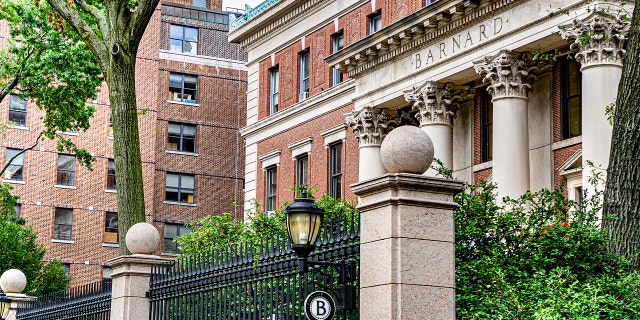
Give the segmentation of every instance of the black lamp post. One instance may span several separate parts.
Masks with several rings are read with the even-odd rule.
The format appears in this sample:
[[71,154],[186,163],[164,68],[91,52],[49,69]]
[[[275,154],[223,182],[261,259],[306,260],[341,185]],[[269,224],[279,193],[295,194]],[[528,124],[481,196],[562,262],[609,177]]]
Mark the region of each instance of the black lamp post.
[[324,210],[316,206],[313,200],[308,198],[306,190],[303,189],[300,198],[296,198],[293,203],[285,208],[285,212],[287,220],[287,228],[292,246],[292,250],[297,253],[300,268],[300,272],[307,273],[309,266],[327,266],[336,268],[338,272],[337,279],[340,285],[337,289],[338,309],[353,309],[353,303],[355,299],[355,291],[353,285],[347,284],[355,280],[356,264],[352,261],[347,261],[343,260],[338,262],[313,261],[308,259],[308,257],[315,247],[324,215]]
[[3,294],[1,295],[0,296],[0,319],[4,320],[7,316],[10,308],[11,300]]

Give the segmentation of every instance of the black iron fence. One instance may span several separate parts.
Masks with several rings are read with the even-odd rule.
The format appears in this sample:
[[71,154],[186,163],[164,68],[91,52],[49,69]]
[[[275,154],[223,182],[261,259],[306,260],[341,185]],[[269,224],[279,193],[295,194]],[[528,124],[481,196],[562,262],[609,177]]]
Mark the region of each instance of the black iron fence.
[[[187,320],[208,319],[241,320],[290,320],[305,319],[303,305],[305,297],[313,291],[321,290],[336,294],[340,289],[339,280],[331,267],[311,267],[307,273],[300,273],[297,257],[290,247],[286,232],[263,241],[259,246],[238,245],[223,251],[215,251],[209,254],[204,254],[197,258],[183,258],[171,263],[154,266],[151,275],[149,297],[151,304],[150,319],[183,319]],[[310,255],[310,260],[325,261],[353,260],[358,264],[360,236],[358,221],[351,217],[346,219],[334,220],[325,220],[316,250]],[[351,310],[340,310],[337,318],[351,320],[359,319],[357,301],[358,290],[354,290],[356,304]],[[358,276],[356,271],[356,279],[348,285],[358,286]]]
[[94,320],[106,320],[110,319],[112,283],[110,279],[105,279],[99,282],[82,286],[40,297],[35,300],[20,302],[18,306],[17,316],[17,320],[60,320],[71,319]]

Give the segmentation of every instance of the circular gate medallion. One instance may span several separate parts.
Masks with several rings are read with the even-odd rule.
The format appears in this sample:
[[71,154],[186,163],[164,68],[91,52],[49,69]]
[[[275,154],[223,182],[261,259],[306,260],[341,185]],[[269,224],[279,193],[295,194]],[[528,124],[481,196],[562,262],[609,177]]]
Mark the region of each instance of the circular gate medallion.
[[326,292],[322,291],[315,291],[307,296],[304,303],[305,309],[305,313],[306,317],[310,320],[330,320],[334,318],[336,310],[336,305],[334,300],[331,295]]

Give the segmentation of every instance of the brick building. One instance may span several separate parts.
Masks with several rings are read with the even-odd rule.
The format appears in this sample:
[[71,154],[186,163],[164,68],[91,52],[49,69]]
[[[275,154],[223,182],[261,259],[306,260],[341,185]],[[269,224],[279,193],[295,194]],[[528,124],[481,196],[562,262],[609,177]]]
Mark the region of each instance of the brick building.
[[[246,87],[246,52],[237,45],[228,43],[229,12],[221,11],[221,0],[206,1],[202,0],[179,0],[170,2],[161,1],[148,26],[138,52],[136,82],[138,109],[143,111],[139,117],[147,221],[156,225],[164,237],[162,254],[173,255],[177,249],[171,238],[188,231],[183,225],[206,215],[233,212],[241,216],[243,199],[244,169],[244,149],[238,130],[245,125]],[[91,102],[97,109],[88,132],[67,133],[79,147],[85,148],[97,158],[92,171],[80,166],[73,155],[57,153],[54,141],[42,141],[34,150],[26,152],[3,177],[5,182],[13,185],[15,194],[20,195],[18,210],[22,218],[38,232],[38,240],[47,250],[46,259],[59,259],[69,268],[72,286],[94,281],[111,273],[104,263],[117,255],[117,209],[108,91],[104,86],[97,99]],[[31,104],[13,96],[0,104],[2,123],[13,123],[1,143],[0,154],[3,165],[14,151],[31,145],[43,127],[39,120],[43,113]],[[8,34],[5,24],[1,31]]]
[[[588,160],[603,168],[607,167],[611,130],[605,115],[605,107],[614,101],[621,72],[625,34],[630,26],[624,20],[633,10],[619,1],[558,0],[549,3],[530,0],[304,0],[269,0],[231,23],[230,39],[248,50],[247,126],[240,131],[246,142],[245,199],[257,199],[267,211],[293,196],[289,188],[296,184],[318,185],[320,191],[353,199],[349,184],[384,174],[379,153],[381,140],[398,122],[398,109],[412,115],[432,138],[437,158],[454,171],[454,177],[469,182],[488,179],[498,184],[500,195],[517,196],[528,190],[559,187],[566,182],[568,197],[581,201],[582,187],[588,188]],[[588,34],[604,34],[585,39]]]

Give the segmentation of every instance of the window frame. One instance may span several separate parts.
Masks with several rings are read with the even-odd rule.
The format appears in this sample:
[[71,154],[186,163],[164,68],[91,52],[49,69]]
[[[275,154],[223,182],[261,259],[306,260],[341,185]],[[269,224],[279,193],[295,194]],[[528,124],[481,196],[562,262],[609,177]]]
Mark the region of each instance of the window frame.
[[[110,243],[108,244],[118,243],[118,216],[117,212],[113,212],[107,211],[105,213],[103,239],[103,243]],[[108,241],[113,239],[113,234],[115,234],[115,241]],[[114,222],[115,218],[115,227],[113,226]]]
[[266,168],[265,171],[265,211],[273,211],[276,209],[277,193],[277,166],[273,165]]
[[[21,152],[21,149],[10,148],[6,148],[5,153],[5,164],[8,164],[3,180],[12,181],[17,181],[24,182],[24,158],[25,152],[22,153],[9,164],[9,160],[17,153]],[[20,169],[15,171],[20,173],[19,179],[14,178],[14,173],[11,177],[7,178],[7,174],[12,172],[9,170],[13,167],[20,167]],[[20,160],[21,164],[15,164],[13,163]],[[10,150],[15,152],[10,157]]]
[[382,29],[382,17],[381,10],[378,10],[368,16],[368,35],[374,34],[376,32]]
[[[176,254],[180,254],[181,252],[179,245],[172,240],[179,236],[193,232],[191,228],[186,227],[185,225],[170,223],[164,223],[163,230],[163,247],[162,254],[169,254],[173,255]],[[176,233],[175,231],[176,236],[172,238],[167,237],[167,233],[168,227],[176,227]],[[166,249],[172,249],[175,248],[175,251],[170,251]],[[167,243],[169,243],[172,245],[167,246]],[[170,246],[172,248],[166,248]]]
[[[199,47],[199,28],[190,27],[176,24],[170,24],[169,29],[169,51],[189,54],[193,54],[197,55]],[[196,34],[195,43],[195,52],[189,51],[185,51],[185,42],[190,44],[191,46],[194,41],[185,40],[185,36],[187,29],[195,30]],[[182,33],[181,38],[175,38],[172,36],[172,32],[171,28],[178,27],[182,29]],[[172,40],[181,41],[180,50],[173,50]]]
[[[333,54],[339,51],[344,48],[344,32],[341,30],[331,36],[332,52]],[[331,85],[334,86],[340,84],[344,79],[343,73],[339,70],[331,66]]]
[[343,166],[342,162],[343,156],[343,141],[339,141],[333,143],[329,145],[328,169],[329,187],[329,195],[335,199],[339,199],[342,198],[342,184]]
[[[565,56],[560,59],[560,98],[561,120],[561,134],[563,140],[575,137],[582,135],[582,91],[581,93],[582,85],[582,74],[578,65],[578,62]],[[571,117],[571,100],[576,98],[578,99],[578,118],[579,134],[571,134],[571,123],[573,119]],[[572,63],[576,69],[577,79],[570,79],[570,68]],[[570,88],[572,81],[577,81],[577,86],[578,92],[573,94],[570,93]]]
[[[15,127],[24,128],[28,127],[28,98],[21,98],[17,95],[11,94],[9,96],[9,104],[8,119],[9,123],[13,123],[12,126]],[[24,118],[23,123],[14,121],[12,119],[12,114],[17,114]],[[24,102],[20,105],[24,105],[24,109],[20,108],[16,108],[16,107],[14,102],[18,99]]]
[[[195,175],[171,172],[167,172],[165,179],[165,201],[172,203],[176,203],[195,204],[195,188],[196,184]],[[176,190],[177,196],[177,200],[169,199],[167,193],[170,193],[167,189],[171,187],[167,185],[169,181],[169,175],[173,175],[177,176],[178,180],[177,191]],[[182,186],[183,177],[189,177],[193,178],[193,188],[187,188]],[[183,201],[181,200],[183,193],[187,195],[187,200],[189,193],[191,196],[191,201]],[[191,191],[191,193],[185,192],[183,191]],[[171,188],[175,188],[172,185]]]
[[278,111],[279,101],[279,66],[275,66],[269,69],[269,115],[276,113]]
[[[167,149],[165,150],[172,151],[193,154],[197,153],[197,125],[188,124],[176,122],[168,122],[167,131]],[[170,130],[171,125],[179,125],[179,135],[177,136],[173,133],[173,138],[178,140],[178,145],[177,149],[171,149],[168,147],[172,144],[169,139],[172,137],[172,134]],[[185,151],[185,140],[192,139],[193,141],[193,151]],[[194,132],[193,136],[185,135],[185,126],[193,128]]]
[[[169,74],[169,100],[172,101],[185,103],[190,104],[197,104],[198,100],[198,77],[197,75],[181,73],[171,72]],[[184,99],[185,93],[185,83],[188,83],[184,80],[187,78],[196,80],[193,82],[187,82],[195,85],[195,89],[193,89],[193,99]],[[172,86],[171,81],[172,76],[181,76],[180,85],[180,92],[172,91],[172,89],[179,89],[175,86]],[[180,98],[176,98],[176,93],[180,93]],[[191,88],[187,90],[192,90]]]
[[487,92],[486,87],[480,88],[480,125],[481,137],[480,141],[481,157],[481,162],[492,161],[493,141],[493,105],[491,99],[491,95]]
[[107,173],[106,190],[113,191],[117,190],[116,185],[116,174],[115,163],[114,159],[107,159]]
[[296,166],[295,183],[296,187],[308,187],[308,172],[309,158],[307,153],[304,153],[296,158]]
[[[68,186],[72,187],[75,186],[76,164],[76,159],[75,155],[65,154],[58,154],[58,162],[56,174],[56,186]],[[60,162],[62,157],[73,157],[73,164],[72,169],[68,169],[62,168],[61,170],[61,164]],[[70,174],[71,178],[69,179],[71,183],[62,183],[61,176],[62,173],[66,173]]]
[[[300,52],[299,55],[299,95],[298,100],[302,101],[307,99],[309,95],[310,85],[310,50],[307,49]],[[304,95],[306,92],[306,97]]]
[[[53,235],[52,239],[55,240],[68,241],[72,241],[73,237],[73,217],[74,219],[73,209],[67,208],[55,207],[54,212],[54,222]],[[69,213],[71,214],[71,224],[63,223],[58,223],[58,214]],[[58,229],[63,227],[68,228],[69,232],[68,238],[61,238],[59,233],[64,232]]]

